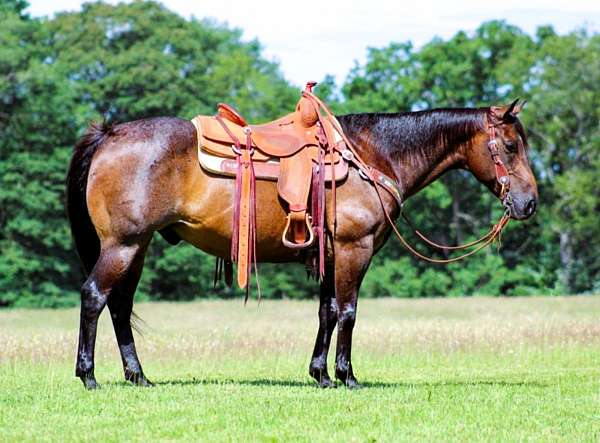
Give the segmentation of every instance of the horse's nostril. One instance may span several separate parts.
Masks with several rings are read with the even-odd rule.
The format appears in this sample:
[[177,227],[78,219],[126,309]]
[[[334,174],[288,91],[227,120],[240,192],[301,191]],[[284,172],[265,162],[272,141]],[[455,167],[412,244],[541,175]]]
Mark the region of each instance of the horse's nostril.
[[537,203],[535,198],[532,198],[527,204],[525,210],[525,212],[526,216],[530,216],[535,212]]

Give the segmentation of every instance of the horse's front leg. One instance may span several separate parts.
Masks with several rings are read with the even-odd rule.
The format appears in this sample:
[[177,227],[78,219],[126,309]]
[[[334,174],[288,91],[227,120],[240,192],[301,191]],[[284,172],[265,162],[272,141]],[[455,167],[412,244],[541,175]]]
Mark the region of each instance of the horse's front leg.
[[338,308],[338,331],[336,355],[336,377],[351,389],[359,386],[354,375],[351,360],[352,335],[355,323],[358,293],[362,280],[368,268],[373,252],[373,238],[369,236],[356,241],[347,243],[337,243],[335,247],[335,272],[336,300]]
[[320,286],[319,325],[319,327],[309,369],[309,374],[318,382],[320,387],[325,388],[334,387],[327,369],[327,358],[332,334],[338,320],[337,303],[335,299],[334,274],[334,267],[331,265],[326,267],[325,274]]

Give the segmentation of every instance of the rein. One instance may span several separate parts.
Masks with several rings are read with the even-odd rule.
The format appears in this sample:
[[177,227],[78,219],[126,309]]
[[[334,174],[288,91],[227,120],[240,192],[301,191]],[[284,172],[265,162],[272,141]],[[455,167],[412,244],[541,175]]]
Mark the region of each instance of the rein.
[[[496,179],[501,187],[499,196],[506,210],[497,223],[482,237],[474,241],[462,245],[452,246],[440,245],[430,240],[413,226],[402,211],[402,203],[398,196],[381,179],[382,173],[366,164],[361,158],[333,115],[330,109],[320,99],[310,92],[303,90],[303,95],[311,100],[316,108],[322,107],[336,130],[341,136],[352,156],[344,156],[347,160],[351,161],[358,169],[362,176],[373,184],[386,219],[396,236],[406,249],[418,258],[433,263],[446,264],[458,261],[473,255],[496,240],[500,238],[502,232],[510,220],[509,207],[511,201],[509,172],[500,157],[497,144],[495,126],[489,122],[490,118],[488,115],[488,149],[494,162]],[[436,259],[422,254],[411,245],[407,241],[398,230],[384,202],[379,188],[386,189],[399,203],[401,215],[420,239],[427,244],[441,250],[461,250],[476,246],[476,248],[459,256],[447,259]]]

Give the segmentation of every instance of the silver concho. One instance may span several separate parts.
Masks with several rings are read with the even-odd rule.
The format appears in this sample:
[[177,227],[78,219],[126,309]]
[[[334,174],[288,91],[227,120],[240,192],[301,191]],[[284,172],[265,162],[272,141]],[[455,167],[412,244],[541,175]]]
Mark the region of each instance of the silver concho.
[[354,159],[354,155],[349,149],[345,149],[341,151],[341,155],[344,159],[348,161],[352,161]]

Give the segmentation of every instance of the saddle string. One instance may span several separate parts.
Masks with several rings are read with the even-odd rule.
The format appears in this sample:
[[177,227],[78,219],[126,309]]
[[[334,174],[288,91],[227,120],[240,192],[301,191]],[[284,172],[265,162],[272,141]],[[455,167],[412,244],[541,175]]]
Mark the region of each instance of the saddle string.
[[[245,130],[246,138],[246,145],[243,149],[241,142],[229,128],[220,116],[214,116],[234,143],[232,147],[236,155],[237,171],[236,176],[234,205],[232,226],[233,224],[231,247],[231,261],[240,266],[246,267],[247,274],[251,273],[253,266],[254,270],[259,302],[261,299],[261,290],[258,278],[258,272],[256,248],[256,179],[252,156],[254,149],[252,143],[250,127]],[[250,214],[248,226],[248,253],[246,256],[245,263],[239,263],[239,249],[238,251],[240,233],[239,229],[240,217],[240,202],[242,191],[242,176],[241,172],[243,167],[248,167],[250,176]],[[245,290],[245,304],[249,297],[249,284],[246,284]],[[242,149],[248,152],[244,161],[248,165],[242,164]],[[221,275],[217,267],[215,279]]]
[[[319,152],[318,156],[319,162],[317,174],[318,180],[318,185],[316,191],[314,188],[313,191],[317,196],[317,212],[313,217],[317,217],[318,229],[318,280],[324,279],[325,269],[324,261],[325,263],[325,161],[324,159],[325,155],[322,149],[319,146]],[[325,135],[320,125],[317,130],[320,137]]]
[[[256,246],[256,177],[253,163],[250,155],[249,167],[250,169],[250,194],[251,200],[249,234],[250,240],[250,254],[247,265],[248,273],[251,274],[252,263],[254,266],[254,272],[258,296],[258,302],[260,303],[262,298],[258,272]],[[246,132],[246,148],[251,150],[252,143],[250,127]],[[249,297],[249,284],[246,285],[245,304]]]
[[[330,109],[320,99],[310,92],[303,90],[303,95],[310,99],[316,104],[315,108],[322,107],[335,129],[342,137],[347,147],[353,154],[353,164],[372,182],[386,218],[396,236],[407,250],[420,259],[434,263],[446,264],[458,261],[476,253],[500,237],[502,231],[509,222],[510,218],[508,207],[497,223],[493,226],[491,230],[479,239],[464,245],[452,246],[440,245],[428,239],[416,229],[417,236],[427,243],[439,249],[452,250],[458,250],[480,245],[474,249],[459,256],[447,259],[436,259],[425,255],[413,248],[399,232],[384,202],[380,192],[381,187],[388,190],[376,180],[372,172],[372,168],[363,161],[353,145],[342,130]],[[501,186],[500,197],[504,204],[510,195],[509,190],[510,184],[509,173],[498,154],[495,128],[492,124],[488,124],[488,130],[489,138],[488,147],[495,165],[496,179]],[[403,218],[408,221],[403,213]]]
[[[230,253],[232,262],[237,262],[238,250],[239,228],[238,230],[239,208],[239,197],[241,194],[241,175],[236,172],[235,192],[233,216],[231,251]],[[241,171],[241,144],[239,140],[228,127],[220,116],[216,115],[215,118],[223,128],[234,143],[236,156],[236,171]]]

